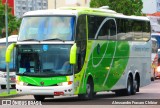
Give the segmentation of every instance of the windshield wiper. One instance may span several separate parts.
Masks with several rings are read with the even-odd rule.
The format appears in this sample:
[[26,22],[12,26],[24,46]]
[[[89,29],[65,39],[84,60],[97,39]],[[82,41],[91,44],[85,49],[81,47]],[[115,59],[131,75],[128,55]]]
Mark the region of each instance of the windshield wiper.
[[51,73],[56,72],[51,69],[43,69],[43,72],[46,73]]
[[62,42],[66,41],[59,38],[53,38],[51,39],[46,39],[42,41],[51,41],[53,40],[64,41]]
[[23,75],[27,75],[28,72],[24,72],[24,73],[21,74]]
[[19,40],[22,41],[35,41],[40,42],[40,40],[34,39],[26,39],[24,40]]

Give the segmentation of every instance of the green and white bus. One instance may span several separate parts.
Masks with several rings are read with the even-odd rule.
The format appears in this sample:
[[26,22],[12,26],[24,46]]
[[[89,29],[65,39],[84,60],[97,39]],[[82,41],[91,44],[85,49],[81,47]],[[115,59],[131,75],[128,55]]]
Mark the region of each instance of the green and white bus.
[[36,100],[43,100],[47,97],[51,97],[63,95],[77,95],[81,98],[90,99],[98,92],[105,91],[112,91],[118,94],[122,94],[129,95],[134,94],[139,91],[139,88],[150,83],[151,73],[151,56],[150,23],[147,17],[138,16],[127,16],[108,9],[99,8],[95,9],[89,8],[63,8],[55,10],[41,10],[28,12],[24,14],[20,29],[19,35],[17,43],[9,46],[10,51],[6,52],[6,62],[10,62],[10,53],[14,46],[16,46],[17,55],[16,64],[17,68],[16,75],[16,88],[18,93],[23,94],[32,94]]

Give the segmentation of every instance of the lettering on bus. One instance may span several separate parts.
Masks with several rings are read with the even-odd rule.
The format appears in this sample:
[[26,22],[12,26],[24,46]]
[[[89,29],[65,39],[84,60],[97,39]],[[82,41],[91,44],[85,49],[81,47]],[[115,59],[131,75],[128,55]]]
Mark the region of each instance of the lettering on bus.
[[149,48],[147,47],[135,47],[135,49],[133,50],[140,52],[148,52],[149,50]]

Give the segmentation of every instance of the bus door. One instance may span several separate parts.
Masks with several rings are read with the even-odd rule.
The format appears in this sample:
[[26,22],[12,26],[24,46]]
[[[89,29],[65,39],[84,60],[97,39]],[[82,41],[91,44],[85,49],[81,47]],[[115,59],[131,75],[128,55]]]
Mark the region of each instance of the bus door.
[[86,34],[87,30],[86,32],[86,15],[82,15],[78,17],[76,32],[76,37],[77,51],[78,49],[77,54],[77,60],[75,72],[77,73],[80,72],[84,64],[84,63],[86,52],[87,39]]

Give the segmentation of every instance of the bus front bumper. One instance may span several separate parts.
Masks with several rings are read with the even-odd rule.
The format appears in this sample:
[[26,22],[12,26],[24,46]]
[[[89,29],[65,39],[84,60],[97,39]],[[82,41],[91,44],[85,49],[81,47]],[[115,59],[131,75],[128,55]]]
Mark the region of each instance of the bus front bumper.
[[16,85],[16,89],[19,94],[36,95],[51,95],[55,96],[64,95],[74,95],[74,91],[73,84],[65,86],[51,86],[53,87],[47,86],[48,87],[42,86],[26,86]]

